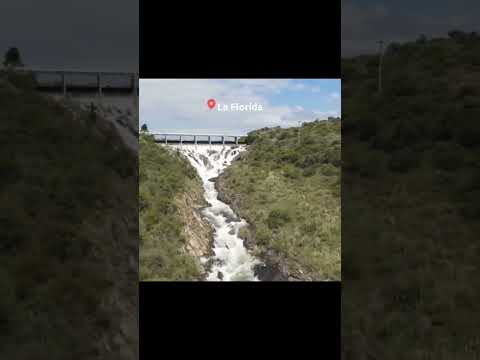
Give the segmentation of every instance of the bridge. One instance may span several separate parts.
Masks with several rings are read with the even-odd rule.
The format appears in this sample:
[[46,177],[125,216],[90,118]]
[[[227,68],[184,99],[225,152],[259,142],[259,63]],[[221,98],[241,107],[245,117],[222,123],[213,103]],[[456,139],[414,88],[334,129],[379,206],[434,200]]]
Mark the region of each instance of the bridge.
[[138,73],[132,72],[94,71],[85,70],[53,69],[47,69],[23,67],[17,67],[14,71],[31,73],[36,81],[37,90],[43,92],[60,94],[65,95],[75,93],[79,94],[116,95],[134,95],[138,98]]
[[202,134],[171,133],[150,133],[154,138],[156,143],[171,144],[217,144],[228,145],[226,144],[234,145],[245,144],[246,135],[224,135]]
[[89,111],[92,104],[96,104],[96,110],[100,117],[114,126],[126,145],[135,151],[138,151],[138,117],[139,95],[138,86],[139,82],[138,73],[134,72],[118,72],[98,70],[59,69],[57,68],[51,69],[28,67],[16,67],[12,69],[18,73],[23,73],[31,75],[35,82],[35,87],[42,94],[60,101],[67,100],[65,103],[67,107],[74,104],[85,110]]

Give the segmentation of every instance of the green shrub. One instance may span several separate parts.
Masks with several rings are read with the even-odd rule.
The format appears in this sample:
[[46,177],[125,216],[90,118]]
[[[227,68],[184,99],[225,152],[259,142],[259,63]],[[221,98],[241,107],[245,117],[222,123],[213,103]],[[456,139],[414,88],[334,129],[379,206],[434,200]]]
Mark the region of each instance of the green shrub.
[[479,87],[473,84],[465,84],[461,86],[460,86],[458,90],[457,95],[458,98],[462,98],[470,96],[476,96],[480,95],[480,92]]
[[287,165],[286,167],[285,165],[283,172],[285,177],[291,179],[298,179],[300,176],[300,172],[296,167]]
[[304,168],[302,175],[305,177],[309,177],[315,175],[316,171],[316,169],[312,167],[310,167],[305,169]]
[[20,73],[13,71],[8,71],[7,73],[7,77],[8,81],[16,87],[23,90],[34,90],[36,86],[36,81],[33,75],[29,73]]
[[376,135],[378,130],[378,122],[377,118],[373,116],[369,116],[369,117],[363,119],[361,123],[361,125],[358,129],[358,135],[361,140],[367,140]]
[[435,148],[432,155],[434,166],[440,169],[452,171],[457,169],[463,165],[464,159],[464,152],[461,146],[457,144],[443,143],[439,143]]
[[256,140],[258,135],[256,133],[252,132],[250,132],[245,139],[245,143],[248,145],[254,144]]
[[8,153],[4,154],[2,158],[0,158],[0,190],[3,185],[13,184],[20,178],[21,174],[21,169],[18,163],[12,157],[8,157]]
[[298,162],[300,158],[300,154],[298,154],[294,149],[286,148],[280,156],[280,160],[286,162],[294,164],[294,163]]
[[324,156],[323,163],[327,163],[331,164],[336,167],[342,166],[341,165],[341,155],[340,148],[336,146],[332,147],[327,150],[326,151]]
[[458,194],[464,195],[469,192],[475,190],[480,190],[480,169],[474,168],[467,172],[460,173],[456,180],[456,190]]
[[378,131],[377,135],[373,138],[372,145],[373,148],[378,149],[385,150],[383,151],[389,152],[393,151],[396,147],[393,140],[394,134],[394,129],[395,129],[393,125],[383,125]]
[[395,129],[393,136],[393,140],[396,146],[400,148],[410,145],[416,142],[420,137],[420,128],[412,121],[399,121]]
[[338,171],[333,165],[329,164],[322,164],[320,167],[320,173],[325,176],[331,176],[338,175]]
[[255,238],[258,244],[262,246],[263,245],[264,246],[269,244],[273,236],[269,229],[268,229],[264,227],[260,227],[256,232],[255,234]]
[[478,189],[478,185],[476,185],[476,189],[472,190],[465,194],[464,198],[465,198],[464,202],[460,205],[460,212],[462,216],[468,219],[475,220],[480,219],[480,189]]
[[455,133],[455,137],[458,143],[466,147],[471,147],[480,145],[480,122],[476,120],[480,114],[480,112],[475,111],[473,112],[466,112],[460,120],[456,122],[454,127]]
[[266,221],[266,222],[270,229],[276,229],[284,225],[291,220],[289,213],[286,210],[282,209],[275,209],[271,211],[270,212]]
[[254,185],[252,183],[248,183],[245,188],[247,192],[252,193],[254,193],[256,189]]
[[304,145],[310,145],[315,144],[315,139],[312,137],[306,136],[302,138],[301,141]]
[[312,222],[310,223],[306,223],[301,226],[301,230],[303,234],[307,235],[311,235],[315,233],[317,231],[317,227],[316,223]]
[[346,168],[353,171],[358,172],[361,176],[366,177],[374,177],[378,175],[384,171],[385,166],[386,158],[383,152],[358,148],[354,151],[345,153]]
[[454,118],[455,115],[449,112],[447,112],[443,118],[439,119],[427,119],[429,127],[429,133],[432,140],[437,141],[447,141],[452,139],[455,128],[454,123],[455,123]]
[[308,168],[320,163],[320,156],[317,155],[319,154],[307,154],[302,157],[297,161],[297,165],[301,168],[303,169]]
[[402,149],[394,152],[391,157],[389,164],[389,168],[393,171],[398,172],[406,172],[416,167],[419,163],[418,154],[409,149]]
[[399,96],[413,96],[417,94],[417,90],[416,86],[417,80],[406,74],[402,73],[403,74],[398,74],[395,78],[390,81],[386,87],[386,92],[392,95]]

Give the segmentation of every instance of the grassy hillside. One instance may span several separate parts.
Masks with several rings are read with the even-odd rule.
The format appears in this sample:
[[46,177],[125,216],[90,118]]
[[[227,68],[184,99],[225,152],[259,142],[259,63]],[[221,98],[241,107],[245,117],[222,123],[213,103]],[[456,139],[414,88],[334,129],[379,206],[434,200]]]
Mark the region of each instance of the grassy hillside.
[[184,230],[186,226],[185,221],[177,202],[178,198],[187,192],[202,191],[201,184],[194,169],[183,156],[156,144],[150,136],[140,135],[140,153],[139,157],[140,177],[140,280],[198,280],[200,276],[200,268],[197,259],[187,254],[185,250],[187,241]]
[[419,40],[411,43],[390,45],[384,57],[384,90],[381,95],[376,92],[378,56],[363,56],[344,60],[342,64],[343,152],[344,174],[341,194],[346,199],[343,209],[344,224],[343,265],[344,349],[347,357],[360,358],[369,350],[371,358],[397,358],[400,353],[407,359],[439,358],[457,358],[472,359],[478,356],[477,316],[471,316],[478,310],[477,301],[480,291],[473,283],[478,276],[480,217],[480,121],[480,39],[469,36],[454,36],[449,39]]
[[137,241],[136,201],[137,165],[136,155],[131,153],[124,147],[115,131],[92,114],[68,110],[61,104],[45,98],[34,92],[29,77],[0,72],[0,229],[0,358],[19,359],[48,359],[131,359],[138,350],[138,329],[136,325]]
[[341,158],[340,121],[317,121],[303,124],[301,128],[280,129],[280,128],[258,130],[249,134],[247,141],[251,144],[247,153],[227,168],[218,185],[224,197],[251,225],[249,229],[244,229],[241,235],[257,245],[260,256],[270,250],[278,254],[287,267],[291,276],[302,279],[340,279],[341,268],[340,259],[341,234],[340,229],[340,194]]

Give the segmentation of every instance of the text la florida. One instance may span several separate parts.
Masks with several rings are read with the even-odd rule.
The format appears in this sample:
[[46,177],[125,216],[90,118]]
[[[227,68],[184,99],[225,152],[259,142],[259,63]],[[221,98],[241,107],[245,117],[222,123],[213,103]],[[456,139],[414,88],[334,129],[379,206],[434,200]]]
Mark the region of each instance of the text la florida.
[[236,103],[226,104],[222,104],[218,103],[217,106],[217,110],[220,111],[263,111],[263,107],[261,104],[255,103],[244,104]]

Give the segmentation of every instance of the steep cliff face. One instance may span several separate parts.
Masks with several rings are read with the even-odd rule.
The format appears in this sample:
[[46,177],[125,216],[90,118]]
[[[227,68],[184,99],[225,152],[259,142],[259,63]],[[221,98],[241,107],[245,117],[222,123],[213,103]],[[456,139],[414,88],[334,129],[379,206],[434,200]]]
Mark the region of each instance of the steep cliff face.
[[[186,238],[185,250],[190,255],[199,259],[212,254],[212,250],[213,228],[203,217],[201,213],[201,209],[208,204],[203,197],[203,189],[197,178],[193,181],[191,181],[187,192],[181,193],[177,199],[177,205],[184,224],[184,234]],[[205,269],[202,268],[202,274]]]

